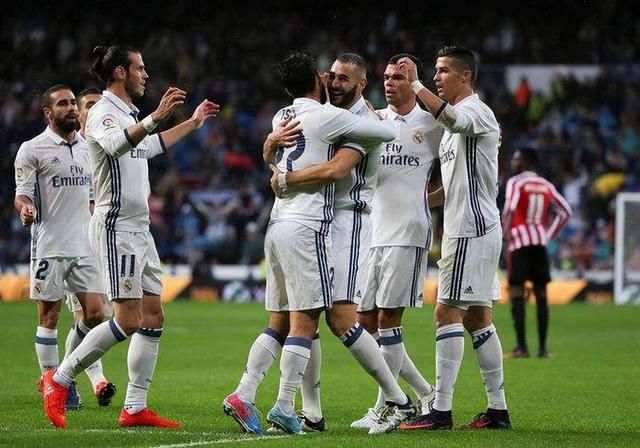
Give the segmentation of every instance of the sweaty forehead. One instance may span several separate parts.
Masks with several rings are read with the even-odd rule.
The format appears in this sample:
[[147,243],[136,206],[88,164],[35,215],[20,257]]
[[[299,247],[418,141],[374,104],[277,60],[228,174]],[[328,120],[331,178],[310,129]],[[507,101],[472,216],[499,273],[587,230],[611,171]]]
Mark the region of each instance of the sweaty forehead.
[[55,104],[59,103],[63,101],[75,101],[75,97],[72,91],[70,90],[65,89],[54,92],[51,96],[51,104]]

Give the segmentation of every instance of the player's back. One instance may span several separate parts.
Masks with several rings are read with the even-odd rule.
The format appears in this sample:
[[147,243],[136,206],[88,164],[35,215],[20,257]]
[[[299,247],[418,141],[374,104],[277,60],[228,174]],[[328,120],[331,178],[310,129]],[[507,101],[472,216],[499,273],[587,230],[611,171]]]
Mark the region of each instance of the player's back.
[[509,180],[513,182],[513,192],[515,195],[512,200],[517,203],[512,222],[512,227],[516,227],[520,225],[541,225],[546,227],[548,223],[548,212],[553,196],[553,186],[545,179],[533,173],[523,173],[525,176],[519,175]]
[[[327,104],[323,105],[315,100],[307,98],[296,98],[291,106],[282,109],[274,116],[273,123],[274,128],[283,120],[290,118],[300,120],[302,129],[295,146],[288,148],[281,148],[276,152],[275,162],[280,172],[295,171],[326,162],[333,157],[335,150],[334,143],[337,138],[335,133],[329,133],[325,125],[337,108]],[[297,221],[319,232],[326,234],[333,216],[334,184],[330,183],[324,186],[297,191],[293,193],[286,193],[280,198],[276,198],[271,214],[271,222],[282,220]]]

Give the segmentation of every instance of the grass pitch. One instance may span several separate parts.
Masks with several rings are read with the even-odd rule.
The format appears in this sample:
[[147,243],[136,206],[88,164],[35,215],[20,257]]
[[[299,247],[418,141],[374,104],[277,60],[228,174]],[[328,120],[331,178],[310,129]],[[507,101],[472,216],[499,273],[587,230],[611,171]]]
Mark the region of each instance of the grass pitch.
[[[112,349],[104,359],[105,373],[120,388],[110,408],[99,408],[91,392],[89,381],[83,373],[77,385],[85,403],[81,411],[68,413],[68,429],[54,429],[45,417],[36,385],[39,374],[33,345],[36,317],[35,305],[28,302],[0,304],[0,446],[34,447],[91,446],[142,447],[187,447],[229,445],[268,447],[274,446],[381,447],[444,446],[451,447],[561,446],[565,447],[640,446],[640,307],[572,305],[551,307],[550,348],[554,356],[550,359],[527,359],[505,360],[507,400],[515,429],[511,431],[400,432],[374,437],[349,428],[350,422],[360,417],[375,400],[376,385],[323,324],[321,331],[323,344],[322,391],[323,406],[329,429],[328,433],[297,436],[250,437],[242,434],[234,421],[223,413],[221,403],[226,394],[234,390],[243,368],[248,350],[255,337],[267,322],[267,315],[259,304],[205,304],[180,300],[166,306],[166,320],[149,405],[163,415],[181,421],[184,429],[177,431],[150,429],[117,429],[116,422],[126,389],[126,342]],[[434,328],[431,317],[432,305],[420,310],[410,310],[405,315],[405,341],[411,357],[430,382],[434,380]],[[454,419],[457,425],[467,421],[487,405],[475,357],[468,337],[465,356],[456,387],[454,401]],[[266,415],[277,395],[278,367],[275,363],[258,392],[257,406]],[[499,306],[495,313],[495,322],[505,350],[514,347],[514,336],[507,307]],[[532,305],[527,314],[530,348],[536,348],[535,311]],[[71,323],[70,313],[63,311],[59,336],[61,356],[67,331]]]

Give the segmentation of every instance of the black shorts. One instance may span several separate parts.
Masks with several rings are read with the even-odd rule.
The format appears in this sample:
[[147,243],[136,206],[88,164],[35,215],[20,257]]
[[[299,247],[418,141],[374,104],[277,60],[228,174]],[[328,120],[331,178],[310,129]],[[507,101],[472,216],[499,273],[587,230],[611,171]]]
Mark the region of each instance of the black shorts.
[[525,246],[515,250],[510,254],[508,268],[508,280],[510,285],[522,285],[528,280],[538,285],[550,282],[550,271],[548,255],[545,246],[539,245],[533,246]]

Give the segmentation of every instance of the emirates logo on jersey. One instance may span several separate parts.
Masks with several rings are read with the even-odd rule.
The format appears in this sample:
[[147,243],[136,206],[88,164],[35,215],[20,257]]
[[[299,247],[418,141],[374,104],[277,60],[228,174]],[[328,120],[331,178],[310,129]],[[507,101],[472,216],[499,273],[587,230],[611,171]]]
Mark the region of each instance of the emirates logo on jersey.
[[413,136],[413,140],[416,144],[420,144],[424,141],[424,137],[422,133],[420,131],[416,131]]

